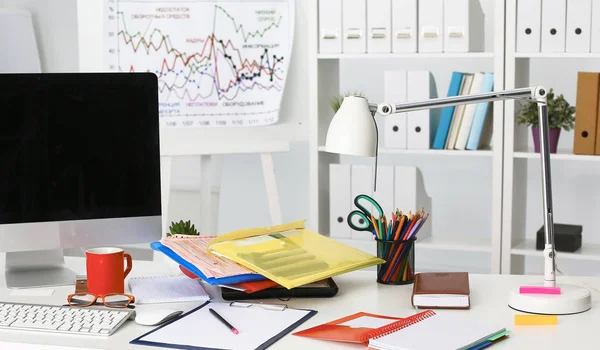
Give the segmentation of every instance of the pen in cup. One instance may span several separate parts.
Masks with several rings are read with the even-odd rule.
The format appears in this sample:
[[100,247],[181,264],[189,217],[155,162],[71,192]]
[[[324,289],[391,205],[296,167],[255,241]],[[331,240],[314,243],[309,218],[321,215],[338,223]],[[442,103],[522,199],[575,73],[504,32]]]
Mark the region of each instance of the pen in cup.
[[239,334],[239,331],[227,321],[220,315],[214,310],[211,308],[209,308],[209,311],[225,325],[235,334]]

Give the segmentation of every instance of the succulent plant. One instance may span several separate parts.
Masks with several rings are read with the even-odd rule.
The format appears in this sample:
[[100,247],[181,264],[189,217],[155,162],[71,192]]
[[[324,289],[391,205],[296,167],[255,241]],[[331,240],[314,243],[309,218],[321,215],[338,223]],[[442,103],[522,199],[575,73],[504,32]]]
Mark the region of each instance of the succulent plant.
[[167,237],[170,237],[176,235],[194,235],[198,236],[199,232],[196,230],[194,225],[189,220],[185,222],[182,220],[178,221],[180,222],[172,222],[170,227],[169,228],[169,232],[167,233]]

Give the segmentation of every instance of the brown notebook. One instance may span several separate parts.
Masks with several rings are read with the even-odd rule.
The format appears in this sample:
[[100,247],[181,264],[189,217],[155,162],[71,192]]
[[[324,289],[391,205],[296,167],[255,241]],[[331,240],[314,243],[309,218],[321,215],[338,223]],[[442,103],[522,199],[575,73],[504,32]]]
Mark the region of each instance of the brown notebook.
[[450,309],[470,309],[470,294],[469,277],[467,272],[438,272],[436,273],[419,273],[415,275],[411,302],[414,307],[421,308],[435,309],[439,308]]

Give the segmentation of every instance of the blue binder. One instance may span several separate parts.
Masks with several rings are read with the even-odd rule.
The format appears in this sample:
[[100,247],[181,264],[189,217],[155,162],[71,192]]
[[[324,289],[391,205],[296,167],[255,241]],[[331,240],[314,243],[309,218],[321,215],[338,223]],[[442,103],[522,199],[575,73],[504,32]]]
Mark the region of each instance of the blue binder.
[[[449,106],[443,108],[441,115],[439,124],[436,133],[433,144],[433,149],[444,149],[446,141],[451,125],[455,108],[455,106]],[[459,95],[463,77],[463,73],[459,72],[453,72],[452,75],[447,94],[447,97]]]
[[181,257],[172,250],[158,242],[152,242],[150,245],[152,249],[161,252],[203,280],[210,285],[233,284],[244,282],[248,282],[265,280],[267,277],[255,273],[238,275],[219,278],[209,278],[198,268]]
[[[489,102],[484,102],[477,105],[468,140],[466,147],[466,149],[471,150],[476,150],[479,148],[482,134],[487,116],[489,107],[491,103]],[[481,93],[492,92],[494,83],[494,73],[486,73],[482,84]]]

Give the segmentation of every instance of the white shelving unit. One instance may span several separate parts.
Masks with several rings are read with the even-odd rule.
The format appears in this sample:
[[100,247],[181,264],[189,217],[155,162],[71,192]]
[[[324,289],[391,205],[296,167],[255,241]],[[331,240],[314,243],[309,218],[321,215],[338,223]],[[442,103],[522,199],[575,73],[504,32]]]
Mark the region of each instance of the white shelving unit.
[[[453,198],[441,198],[439,194],[437,200],[445,200],[444,205],[436,207],[436,190],[428,193],[436,210],[432,213],[433,228],[431,237],[416,241],[417,259],[430,256],[444,257],[448,254],[459,254],[466,261],[463,268],[469,271],[499,273],[501,267],[502,225],[502,182],[504,107],[503,102],[494,102],[492,149],[473,151],[390,149],[380,148],[380,165],[388,165],[427,162],[427,170],[438,175],[454,172],[465,179],[462,184],[465,195],[457,195]],[[343,157],[323,151],[327,129],[333,115],[329,102],[333,96],[343,92],[340,80],[351,79],[344,72],[347,63],[358,61],[363,69],[375,72],[382,77],[378,84],[383,88],[383,67],[392,67],[399,70],[409,70],[417,64],[421,70],[431,70],[434,78],[449,81],[452,71],[479,71],[471,65],[477,63],[475,67],[484,66],[495,75],[494,90],[504,90],[504,1],[481,0],[486,18],[486,31],[490,29],[493,33],[486,42],[486,52],[454,53],[366,54],[319,54],[318,28],[319,18],[317,1],[313,1],[308,14],[309,34],[308,50],[310,83],[309,90],[309,226],[323,234],[329,234],[329,164],[348,163],[373,164],[372,160]],[[491,209],[483,214],[484,218],[474,218],[490,224],[485,230],[474,229],[468,225],[470,219],[470,207],[474,205],[469,191],[480,193],[486,192],[492,203],[485,203],[485,207]],[[344,239],[345,243],[374,254],[375,241]],[[487,186],[472,187],[468,177],[480,177],[481,167],[485,167],[491,179],[485,178]],[[447,226],[435,225],[436,216],[455,217]],[[484,266],[472,263],[470,254],[485,256]],[[438,96],[446,96],[448,83],[437,83]],[[441,59],[448,68],[442,73],[433,70],[439,70]],[[440,267],[439,263],[432,261],[431,266]],[[371,102],[376,103],[384,101],[373,98]],[[441,186],[456,186],[452,182]],[[426,187],[437,187],[425,182]],[[362,86],[360,80],[356,86]]]
[[[517,124],[514,117],[518,112],[518,104],[513,101],[505,101],[504,158],[503,179],[504,183],[502,219],[502,262],[501,273],[526,274],[529,259],[539,264],[542,260],[541,250],[536,250],[535,235],[537,229],[543,225],[540,165],[540,155],[532,150],[530,129]],[[558,252],[556,261],[577,261],[579,269],[583,267],[582,263],[600,262],[600,241],[596,237],[598,220],[594,218],[597,214],[593,199],[598,190],[592,175],[600,173],[600,156],[573,154],[573,142],[569,134],[563,131],[561,137],[562,141],[556,154],[551,154],[551,160],[553,187],[554,223],[583,224],[583,247],[575,253]],[[577,71],[600,71],[600,53],[516,53],[516,12],[517,0],[506,0],[506,43],[505,88],[509,89],[534,85],[542,85],[549,89],[554,87],[555,93],[564,93],[570,105],[575,105]],[[579,274],[587,273],[579,271],[564,271]],[[534,270],[541,274],[542,270]],[[542,65],[544,70],[540,73]],[[533,187],[538,193],[533,192]]]

